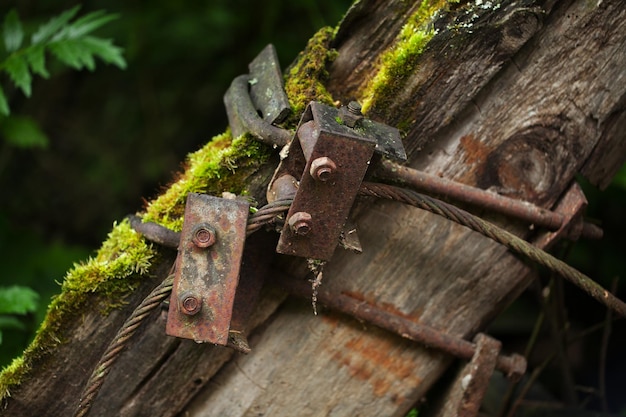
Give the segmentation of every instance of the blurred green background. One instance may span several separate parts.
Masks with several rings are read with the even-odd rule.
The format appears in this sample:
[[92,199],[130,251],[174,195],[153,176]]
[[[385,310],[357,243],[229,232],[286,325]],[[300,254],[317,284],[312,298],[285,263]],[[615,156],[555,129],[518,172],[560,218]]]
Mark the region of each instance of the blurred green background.
[[[22,329],[1,329],[0,368],[23,350],[43,316],[50,297],[59,291],[59,284],[70,265],[88,257],[102,242],[114,222],[141,209],[145,200],[153,198],[174,176],[186,154],[197,149],[228,125],[221,97],[234,77],[247,71],[247,63],[268,43],[275,44],[283,68],[291,63],[311,35],[323,26],[337,24],[350,5],[351,0],[270,0],[263,2],[240,0],[130,2],[119,0],[81,2],[80,16],[100,9],[120,16],[97,31],[98,37],[109,38],[123,48],[128,67],[124,70],[98,61],[95,71],[75,71],[49,59],[50,79],[34,78],[32,97],[26,98],[3,73],[0,79],[14,115],[31,116],[49,141],[46,147],[16,147],[0,136],[0,287],[19,285],[31,288],[39,295],[31,313],[18,316]],[[610,288],[613,277],[625,277],[624,255],[626,228],[623,216],[626,211],[626,173],[623,169],[604,193],[584,183],[590,201],[589,216],[602,222],[606,235],[602,242],[582,242],[569,249],[567,261]],[[527,294],[492,325],[493,333],[513,343],[526,340],[542,307],[532,293]],[[28,31],[78,3],[74,1],[19,0],[0,4],[0,20],[14,7]],[[577,330],[602,322],[605,311],[578,290],[566,284],[567,308]],[[610,348],[618,358],[625,344],[615,336]],[[618,375],[626,370],[623,358],[610,369]],[[624,331],[623,325],[614,328],[614,335]],[[588,369],[580,369],[583,380]],[[595,355],[588,365],[596,365]]]

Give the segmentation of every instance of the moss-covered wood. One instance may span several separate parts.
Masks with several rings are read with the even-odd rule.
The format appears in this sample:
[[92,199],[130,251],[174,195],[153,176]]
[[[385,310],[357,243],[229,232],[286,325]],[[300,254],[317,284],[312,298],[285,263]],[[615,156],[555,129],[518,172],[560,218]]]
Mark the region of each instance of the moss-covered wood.
[[[298,113],[311,98],[331,103],[357,98],[367,103],[368,116],[402,128],[411,166],[551,207],[581,169],[603,184],[624,160],[624,155],[611,155],[609,168],[603,165],[602,153],[620,143],[618,126],[624,126],[623,99],[626,85],[619,69],[626,65],[624,16],[619,0],[591,4],[584,0],[556,4],[551,1],[503,2],[362,1],[356,3],[337,29],[322,29],[286,73],[286,87],[295,112],[287,127],[294,129]],[[449,364],[450,358],[326,310],[316,317],[307,302],[292,301],[281,306],[285,294],[269,285],[249,328],[265,323],[251,336],[252,354],[243,357],[224,348],[201,345],[164,336],[164,313],[156,311],[122,355],[95,404],[91,415],[193,415],[402,415],[425,394]],[[339,252],[325,269],[323,286],[460,336],[470,336],[480,329],[528,284],[531,277],[527,266],[490,241],[435,217],[387,202],[361,204],[358,220],[364,255]],[[95,258],[69,272],[62,293],[52,305],[46,323],[31,348],[0,376],[7,415],[72,415],[82,387],[102,352],[132,308],[168,273],[176,252],[149,245],[121,221]],[[186,192],[241,192],[260,203],[277,155],[246,136],[233,140],[226,132],[189,157],[185,171],[156,199],[147,205],[144,218],[179,229]],[[272,273],[308,280],[304,263],[276,257]],[[520,234],[529,235],[525,226],[492,218]]]

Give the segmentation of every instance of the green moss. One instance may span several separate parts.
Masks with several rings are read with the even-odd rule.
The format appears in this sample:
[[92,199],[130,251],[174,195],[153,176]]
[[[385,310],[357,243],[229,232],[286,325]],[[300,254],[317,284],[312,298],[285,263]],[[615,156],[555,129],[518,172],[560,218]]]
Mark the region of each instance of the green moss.
[[187,169],[164,193],[148,205],[144,220],[158,223],[174,230],[181,230],[186,196],[191,192],[218,195],[226,191],[241,195],[245,190],[245,179],[269,158],[271,152],[269,148],[247,134],[233,140],[231,135],[228,131],[217,136],[200,150],[188,156]]
[[403,89],[405,81],[415,70],[419,58],[428,43],[436,33],[432,25],[433,21],[437,14],[447,6],[450,1],[446,0],[423,0],[419,8],[407,21],[396,38],[393,44],[385,53],[381,54],[378,72],[367,86],[362,94],[362,109],[364,113],[374,108],[386,108],[390,101],[395,100],[398,92]]
[[27,371],[28,371],[29,367],[24,364],[24,357],[22,356],[16,358],[8,365],[2,370],[0,381],[0,399],[2,399],[10,397],[10,393],[9,388],[12,386],[18,385]]
[[325,83],[328,78],[327,65],[337,57],[337,51],[329,47],[336,33],[334,28],[326,27],[318,31],[309,41],[304,51],[299,54],[295,61],[286,71],[285,87],[292,109],[292,115],[288,123],[294,126],[298,123],[301,115],[310,101],[315,100],[330,105],[334,102],[332,95],[326,90]]

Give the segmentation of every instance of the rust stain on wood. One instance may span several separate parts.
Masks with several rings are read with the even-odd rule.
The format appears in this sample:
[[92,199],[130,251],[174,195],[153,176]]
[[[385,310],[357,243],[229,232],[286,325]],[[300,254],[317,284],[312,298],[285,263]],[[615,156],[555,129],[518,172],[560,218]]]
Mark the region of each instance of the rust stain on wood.
[[395,392],[390,392],[392,385],[399,384],[406,387],[420,385],[421,379],[414,375],[414,368],[412,362],[405,359],[399,354],[396,342],[383,337],[372,338],[370,332],[367,337],[359,337],[348,339],[343,348],[334,352],[331,357],[342,366],[346,367],[352,377],[370,382],[374,394],[378,397],[389,395],[396,401],[402,401],[401,395]]
[[480,140],[476,138],[471,134],[460,137],[460,148],[463,152],[463,160],[466,166],[470,167],[472,169],[466,171],[464,177],[455,179],[458,181],[469,184],[475,183],[477,179],[483,175],[485,168],[485,164],[492,149]]

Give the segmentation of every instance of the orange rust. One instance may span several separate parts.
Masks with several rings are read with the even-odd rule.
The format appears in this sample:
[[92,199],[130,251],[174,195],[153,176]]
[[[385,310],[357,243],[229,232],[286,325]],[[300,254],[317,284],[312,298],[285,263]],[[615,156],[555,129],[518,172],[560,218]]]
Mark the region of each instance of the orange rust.
[[333,329],[337,327],[340,321],[340,319],[339,315],[330,313],[329,314],[325,314],[321,315],[321,320],[331,326]]
[[414,369],[411,361],[403,358],[398,354],[396,343],[378,335],[374,336],[371,332],[366,336],[353,338],[344,343],[344,348],[333,353],[332,358],[346,368],[352,376],[360,380],[368,381],[371,385],[375,395],[379,397],[390,394],[397,401],[401,396],[398,392],[389,393],[393,384],[400,381],[399,386],[416,386],[422,381],[411,373]]
[[465,155],[464,157],[465,161],[469,164],[474,164],[483,165],[491,151],[490,147],[487,146],[479,140],[469,133],[468,135],[461,136],[460,141],[460,147],[463,151]]
[[457,181],[470,184],[476,182],[476,178],[479,178],[482,174],[485,168],[485,163],[491,151],[491,149],[478,139],[477,139],[471,134],[460,137],[460,149],[464,152],[463,160],[465,161],[466,165],[474,168],[471,173],[467,173],[467,178],[457,178]]

